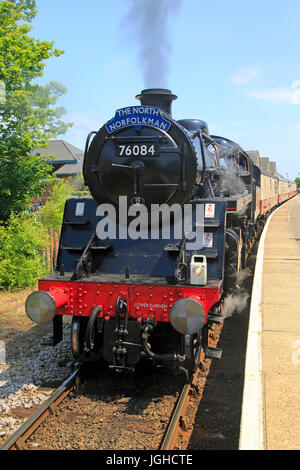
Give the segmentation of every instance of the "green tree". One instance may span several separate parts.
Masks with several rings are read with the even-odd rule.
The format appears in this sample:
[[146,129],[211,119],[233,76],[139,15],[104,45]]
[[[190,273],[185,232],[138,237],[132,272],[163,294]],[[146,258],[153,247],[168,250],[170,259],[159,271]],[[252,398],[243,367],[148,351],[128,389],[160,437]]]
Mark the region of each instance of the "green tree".
[[12,214],[9,218],[6,226],[0,226],[0,290],[4,289],[8,290],[18,288],[23,288],[36,285],[38,278],[45,275],[47,271],[42,255],[43,248],[47,245],[48,240],[46,231],[42,224],[34,214],[29,214],[24,212],[19,214]]
[[69,179],[69,183],[71,184],[74,189],[74,195],[78,196],[79,197],[91,197],[90,191],[84,183],[84,179],[82,171],[76,175],[72,177]]
[[59,180],[51,187],[49,196],[45,205],[40,209],[39,213],[39,217],[44,227],[49,231],[53,226],[56,230],[60,230],[63,217],[64,209],[66,200],[74,195],[75,190],[71,184],[63,179]]
[[66,91],[64,86],[55,82],[51,82],[46,85],[40,85],[36,82],[43,74],[47,59],[59,56],[64,52],[55,48],[53,42],[41,41],[30,36],[31,22],[37,13],[35,0],[0,0],[0,81],[1,85],[0,102],[0,220],[5,221],[10,215],[11,211],[20,212],[29,207],[32,198],[38,197],[49,182],[49,167],[44,157],[31,155],[35,148],[45,147],[49,139],[54,138],[66,131],[70,124],[63,123],[60,119],[65,110],[61,107],[55,107],[57,101]]

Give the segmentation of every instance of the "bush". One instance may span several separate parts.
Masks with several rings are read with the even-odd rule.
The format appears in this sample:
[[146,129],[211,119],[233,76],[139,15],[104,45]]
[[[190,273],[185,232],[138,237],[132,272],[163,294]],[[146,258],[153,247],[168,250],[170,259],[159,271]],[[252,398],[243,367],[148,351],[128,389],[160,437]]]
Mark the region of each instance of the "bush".
[[[45,205],[37,212],[33,213],[23,212],[18,214],[12,213],[9,219],[2,225],[0,225],[0,289],[4,289],[8,290],[27,287],[36,285],[38,278],[48,274],[45,257],[43,255],[43,251],[45,247],[49,247],[49,231],[53,229],[59,231],[62,223],[64,208],[66,200],[78,192],[79,188],[75,188],[68,180],[59,180],[54,183],[49,192],[49,196]],[[82,182],[78,177],[78,187]]]
[[64,208],[66,200],[71,197],[74,193],[74,189],[70,183],[66,180],[59,180],[53,184],[52,188],[50,189],[50,193],[46,203],[39,211],[41,221],[45,228],[45,229],[49,230],[53,228],[57,230],[60,230],[61,225],[63,217]]
[[12,213],[6,225],[0,226],[0,289],[4,289],[8,290],[18,288],[24,288],[30,286],[35,286],[38,278],[46,275],[46,267],[42,257],[42,250],[46,243],[46,232],[41,222],[37,219],[35,214],[29,214],[24,212],[17,215]]
[[71,184],[74,189],[74,194],[78,196],[84,195],[88,193],[89,193],[84,183],[83,173],[81,172],[76,175],[72,177],[69,179],[69,183]]

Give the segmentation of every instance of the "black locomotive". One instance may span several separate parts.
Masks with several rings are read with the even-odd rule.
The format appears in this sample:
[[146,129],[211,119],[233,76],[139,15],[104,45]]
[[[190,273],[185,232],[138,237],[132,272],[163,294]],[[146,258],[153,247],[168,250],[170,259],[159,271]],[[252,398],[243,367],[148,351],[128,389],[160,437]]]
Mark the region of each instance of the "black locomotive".
[[93,198],[68,200],[65,207],[56,272],[39,281],[39,290],[27,298],[26,309],[29,317],[38,323],[54,322],[54,344],[61,340],[63,315],[73,315],[71,338],[72,353],[77,360],[104,359],[110,367],[119,370],[131,370],[143,358],[162,364],[172,365],[190,375],[197,366],[202,346],[208,356],[220,357],[221,352],[208,347],[208,326],[211,321],[222,321],[220,306],[223,298],[237,288],[238,271],[246,265],[247,254],[260,227],[258,195],[260,183],[260,170],[238,144],[224,138],[210,135],[206,122],[195,119],[175,121],[171,113],[171,105],[176,96],[166,89],[147,89],[137,96],[141,104],[117,110],[114,117],[97,132],[92,132],[87,139],[84,162],[84,177]]

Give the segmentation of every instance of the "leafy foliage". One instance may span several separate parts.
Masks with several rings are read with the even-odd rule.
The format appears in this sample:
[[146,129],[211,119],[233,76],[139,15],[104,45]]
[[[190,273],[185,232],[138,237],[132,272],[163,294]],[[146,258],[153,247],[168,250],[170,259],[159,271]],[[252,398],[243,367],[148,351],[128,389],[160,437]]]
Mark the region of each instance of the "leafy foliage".
[[23,288],[35,285],[39,277],[46,275],[47,271],[47,267],[43,255],[43,249],[49,246],[49,231],[52,229],[59,231],[61,226],[65,203],[67,199],[77,193],[76,189],[69,181],[61,179],[54,183],[50,188],[46,204],[37,212],[33,213],[26,212],[22,212],[18,214],[12,212],[5,225],[0,226],[0,290],[4,289],[8,290],[18,288]]
[[81,172],[76,175],[70,178],[69,181],[73,188],[74,188],[73,195],[75,195],[79,197],[91,197],[91,194],[89,190],[85,184],[84,181],[83,173]]
[[51,169],[46,162],[47,157],[33,156],[33,150],[47,146],[49,140],[66,131],[70,124],[63,123],[60,119],[65,110],[56,106],[57,101],[66,91],[64,86],[53,81],[45,85],[38,84],[37,80],[41,78],[48,59],[61,56],[64,52],[56,48],[53,42],[39,40],[30,36],[32,19],[37,15],[36,0],[0,0],[0,221],[0,285],[0,289],[22,288],[36,284],[37,279],[47,273],[42,257],[43,249],[48,243],[47,229],[51,226],[59,227],[61,221],[65,199],[72,191],[66,182],[59,182],[53,186],[50,199],[40,214],[29,214],[32,198],[38,198],[44,190],[55,179],[49,175]]
[[40,210],[40,219],[44,227],[47,229],[56,228],[54,229],[59,230],[61,226],[63,216],[64,208],[66,200],[74,194],[74,189],[71,184],[67,181],[62,179],[58,181],[51,187],[49,196],[46,203]]
[[38,197],[49,182],[49,166],[43,157],[33,156],[32,151],[36,148],[46,147],[48,140],[66,131],[70,124],[63,123],[60,119],[65,110],[60,107],[55,107],[56,102],[66,91],[64,86],[53,81],[45,85],[39,85],[33,81],[43,75],[46,60],[52,57],[58,57],[64,52],[55,48],[53,42],[37,40],[29,35],[31,28],[30,23],[37,13],[35,0],[0,0],[0,82],[5,85],[5,100],[1,94],[0,107],[0,218],[6,221],[11,211],[19,212],[29,207],[32,198]]
[[0,226],[0,289],[7,289],[22,288],[35,285],[38,278],[46,274],[46,268],[42,259],[42,250],[45,245],[47,239],[45,229],[41,223],[34,214],[23,213],[17,215],[12,213],[8,221],[7,226]]

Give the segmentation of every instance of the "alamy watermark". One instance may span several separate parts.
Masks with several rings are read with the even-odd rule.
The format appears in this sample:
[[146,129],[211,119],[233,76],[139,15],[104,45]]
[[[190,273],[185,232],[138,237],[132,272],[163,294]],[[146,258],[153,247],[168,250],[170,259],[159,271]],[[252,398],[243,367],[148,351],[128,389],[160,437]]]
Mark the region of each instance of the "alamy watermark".
[[2,341],[0,341],[0,365],[5,365],[6,363],[6,347],[4,342]]
[[185,250],[198,250],[205,246],[211,245],[211,240],[204,231],[204,205],[199,205],[185,204],[183,207],[179,204],[174,204],[170,206],[167,204],[152,204],[150,210],[143,204],[136,204],[128,206],[126,196],[120,196],[118,208],[111,204],[106,203],[98,206],[96,215],[101,218],[97,225],[96,232],[98,238],[102,240],[108,239],[112,240],[119,239],[124,240],[128,239],[135,240],[139,239],[148,240],[170,239],[179,240],[185,239]]
[[5,104],[6,100],[6,88],[5,84],[1,79],[0,82],[0,104]]
[[295,340],[292,344],[291,346],[294,350],[292,354],[292,363],[295,365],[300,365],[300,340]]

